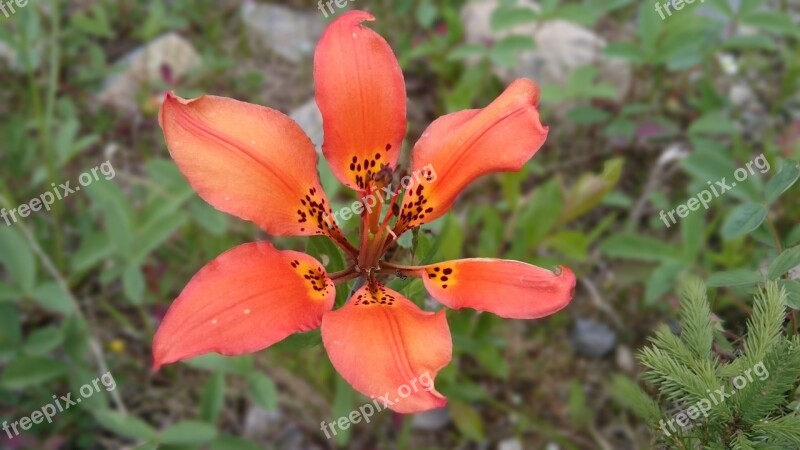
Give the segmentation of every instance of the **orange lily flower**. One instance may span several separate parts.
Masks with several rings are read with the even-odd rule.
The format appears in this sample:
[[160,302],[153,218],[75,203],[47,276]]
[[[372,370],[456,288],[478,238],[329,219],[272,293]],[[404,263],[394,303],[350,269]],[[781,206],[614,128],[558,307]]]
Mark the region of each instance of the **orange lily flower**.
[[[390,393],[422,376],[434,377],[451,360],[452,342],[444,311],[426,313],[402,295],[386,287],[381,280],[399,274],[421,278],[432,297],[452,309],[471,308],[508,318],[531,319],[553,314],[571,302],[576,277],[564,266],[557,273],[522,262],[481,258],[454,260],[423,266],[401,266],[381,259],[401,234],[445,215],[461,191],[475,179],[488,173],[519,170],[542,146],[547,135],[536,108],[540,90],[531,80],[517,80],[487,108],[450,113],[433,122],[413,149],[411,171],[422,174],[406,189],[402,200],[398,194],[362,211],[359,247],[352,245],[339,229],[317,175],[317,156],[313,144],[296,123],[279,111],[222,97],[204,96],[189,101],[168,93],[161,109],[160,121],[171,156],[199,195],[215,208],[253,222],[272,235],[326,235],[344,251],[350,264],[346,270],[331,274],[312,256],[294,251],[279,251],[267,242],[243,244],[219,256],[196,274],[172,305],[155,335],[153,346],[154,368],[210,352],[234,356],[262,350],[294,333],[321,328],[322,342],[336,370],[359,392],[374,398]],[[391,187],[406,129],[406,97],[403,74],[388,42],[361,22],[375,20],[368,12],[350,11],[331,23],[321,39],[315,53],[316,99],[324,119],[324,154],[335,176],[366,202],[369,195]],[[410,413],[444,406],[447,400],[431,386],[429,390],[418,390],[389,407],[398,413]],[[358,277],[365,282],[342,307],[333,311],[336,284]]]

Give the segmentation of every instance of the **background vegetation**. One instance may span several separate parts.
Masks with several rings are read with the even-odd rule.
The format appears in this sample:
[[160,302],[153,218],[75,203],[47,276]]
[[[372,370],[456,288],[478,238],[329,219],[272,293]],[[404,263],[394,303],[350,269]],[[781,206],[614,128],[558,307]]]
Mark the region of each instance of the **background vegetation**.
[[[344,415],[365,401],[338,377],[325,356],[318,332],[301,334],[254,356],[231,358],[211,356],[151,373],[150,348],[154,329],[175,296],[202,265],[238,243],[262,239],[318,255],[334,271],[341,258],[324,239],[273,239],[249,224],[216,212],[196,196],[170,160],[156,118],[158,103],[169,88],[186,98],[205,92],[262,104],[293,114],[316,140],[321,129],[314,112],[311,51],[327,20],[312,2],[262,3],[234,1],[32,0],[0,23],[0,207],[11,209],[109,160],[116,177],[100,181],[9,227],[0,219],[0,420],[15,421],[110,370],[118,384],[15,439],[0,434],[0,448],[149,448],[274,449],[351,448],[645,449],[679,444],[664,442],[640,409],[631,414],[630,395],[646,393],[674,414],[686,399],[637,380],[645,369],[635,355],[662,323],[680,334],[678,290],[687,274],[707,280],[710,312],[694,321],[708,320],[710,358],[729,362],[741,353],[756,290],[768,279],[785,292],[773,325],[796,343],[800,302],[800,203],[796,184],[800,154],[800,6],[788,0],[707,0],[689,5],[662,20],[651,1],[591,0],[494,1],[477,5],[456,0],[354,0],[349,7],[371,10],[379,19],[372,26],[389,40],[403,66],[409,95],[409,147],[433,119],[448,112],[487,105],[513,77],[528,76],[542,84],[541,112],[551,131],[546,145],[522,172],[483,179],[461,197],[452,213],[402,241],[404,258],[423,262],[475,256],[513,258],[544,266],[569,265],[580,279],[571,307],[545,321],[510,321],[469,311],[447,312],[454,340],[453,363],[441,372],[436,385],[450,400],[447,409],[412,417],[383,413],[326,441],[318,423]],[[669,228],[660,216],[763,153],[771,171],[756,174]],[[763,416],[797,421],[797,376],[790,377],[780,399]],[[336,208],[353,200],[320,160],[322,181]],[[425,301],[421,283],[394,279],[391,285],[417,301]],[[754,448],[777,448],[773,440],[754,441]],[[729,445],[744,448],[749,435]]]

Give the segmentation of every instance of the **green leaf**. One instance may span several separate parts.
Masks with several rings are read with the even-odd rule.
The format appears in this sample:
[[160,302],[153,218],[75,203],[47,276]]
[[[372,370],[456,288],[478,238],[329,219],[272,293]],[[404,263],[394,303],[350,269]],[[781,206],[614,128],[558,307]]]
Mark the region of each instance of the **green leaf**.
[[139,439],[151,441],[157,438],[157,431],[144,421],[136,417],[122,414],[114,411],[106,410],[94,412],[95,420],[104,428],[118,435],[134,439]]
[[790,249],[784,250],[770,265],[768,273],[768,277],[771,281],[777,279],[794,268],[800,265],[800,246],[797,246]]
[[738,130],[737,126],[729,119],[716,114],[706,114],[693,122],[689,128],[688,132],[691,134],[712,135],[730,135],[736,133]]
[[74,304],[68,292],[65,292],[59,284],[55,282],[47,282],[47,283],[37,286],[30,295],[41,307],[49,311],[56,312],[61,314],[68,315],[74,312]]
[[796,310],[800,310],[800,280],[779,280],[778,282],[779,286],[785,290],[787,295],[786,300],[786,304],[791,308]]
[[777,200],[780,196],[794,185],[800,177],[800,170],[798,167],[797,163],[791,162],[784,165],[780,171],[767,182],[765,189],[765,196],[767,203],[772,203]]
[[262,409],[269,411],[277,409],[278,397],[277,388],[272,380],[266,376],[257,372],[253,372],[249,378],[249,384],[251,396],[254,402],[259,405]]
[[764,206],[753,203],[750,203],[741,205],[733,210],[727,217],[724,222],[721,231],[722,236],[726,241],[735,238],[745,235],[755,230],[763,223],[767,216],[768,211]]
[[746,25],[760,29],[769,32],[781,35],[789,35],[796,36],[800,33],[800,29],[792,20],[790,16],[784,12],[774,11],[755,11],[741,17],[741,22]]
[[615,158],[605,162],[603,166],[603,171],[600,175],[591,173],[582,175],[573,186],[565,197],[566,198],[565,205],[558,223],[567,223],[586,213],[599,204],[608,193],[615,188],[621,176],[624,163],[623,158]]
[[417,20],[420,25],[424,28],[429,28],[433,25],[435,21],[438,16],[438,12],[437,8],[435,4],[431,2],[421,2],[417,10]]
[[0,385],[9,389],[23,389],[34,386],[40,385],[51,380],[62,376],[66,374],[66,366],[61,362],[51,358],[36,356],[21,356],[9,363],[0,377]]
[[65,338],[61,329],[53,326],[48,326],[33,331],[27,339],[24,346],[25,353],[32,355],[47,355],[61,344]]
[[482,420],[480,414],[468,404],[451,400],[448,403],[448,408],[451,416],[456,426],[465,437],[473,441],[480,442],[485,440],[485,433]]
[[609,120],[612,116],[609,112],[592,106],[584,105],[582,106],[578,106],[570,110],[567,114],[568,119],[580,125],[589,125],[597,123],[601,123]]
[[606,46],[604,49],[605,56],[612,58],[617,58],[627,60],[635,64],[638,63],[642,63],[646,61],[646,56],[640,47],[630,42],[613,42]]
[[222,212],[218,211],[203,201],[193,201],[190,206],[190,214],[194,222],[198,224],[202,228],[211,234],[217,236],[223,235],[227,229],[228,221],[228,216]]
[[660,262],[667,260],[675,262],[684,262],[683,255],[679,248],[659,240],[649,237],[632,234],[623,233],[611,237],[602,243],[600,247],[608,256],[620,258],[625,258],[645,261]]
[[262,450],[261,447],[245,439],[224,435],[219,437],[209,444],[210,450]]
[[734,270],[714,273],[708,278],[707,285],[711,287],[742,286],[755,284],[763,281],[763,276],[757,271],[745,269]]
[[211,423],[216,422],[219,416],[223,406],[225,398],[226,381],[224,371],[213,372],[202,390],[200,404],[200,415],[204,421]]
[[490,50],[490,57],[492,61],[501,66],[511,68],[517,66],[518,57],[519,53],[528,50],[532,50],[537,47],[532,37],[520,35],[510,35],[496,43]]
[[482,57],[487,55],[487,49],[483,45],[477,44],[464,44],[457,47],[452,50],[447,57],[447,61],[458,61],[474,57]]
[[248,355],[229,357],[224,356],[214,353],[211,353],[191,359],[184,363],[190,366],[196,368],[213,371],[221,371],[225,373],[233,373],[241,375],[248,375],[252,370],[252,356]]
[[494,10],[490,18],[490,27],[493,32],[497,32],[504,31],[522,24],[533,22],[537,20],[537,14],[532,9],[524,7],[499,7]]
[[206,423],[197,421],[184,421],[171,426],[161,433],[160,442],[164,444],[173,444],[177,445],[190,444],[194,445],[208,443],[217,437],[217,431],[215,427]]
[[8,356],[16,354],[22,341],[22,331],[20,318],[16,306],[9,304],[0,303],[0,362],[3,362]]
[[[336,382],[335,395],[332,410],[332,415],[336,418],[349,416],[350,412],[354,410],[355,398],[355,392],[349,384],[341,377],[336,377]],[[340,430],[335,436],[335,440],[338,445],[344,447],[350,442],[352,431],[352,423],[351,426],[344,430]]]
[[6,269],[17,286],[19,286],[26,293],[30,293],[33,289],[36,279],[36,262],[33,252],[27,244],[25,238],[16,230],[5,225],[4,223],[0,222],[0,262]]
[[131,265],[130,264],[123,273],[123,290],[126,298],[131,304],[140,305],[143,303],[143,297],[145,292],[146,284],[143,274],[139,267]]
[[645,284],[645,304],[652,305],[665,294],[673,290],[681,273],[685,270],[686,266],[684,263],[676,262],[666,262],[654,270]]

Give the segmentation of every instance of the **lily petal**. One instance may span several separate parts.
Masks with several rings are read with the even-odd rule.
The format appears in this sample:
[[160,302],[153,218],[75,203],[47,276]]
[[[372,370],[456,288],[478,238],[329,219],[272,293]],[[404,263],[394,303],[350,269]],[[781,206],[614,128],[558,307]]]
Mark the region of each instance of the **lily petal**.
[[383,286],[370,287],[365,286],[358,290],[343,308],[324,314],[321,328],[323,343],[335,368],[357,391],[372,398],[383,398],[392,403],[385,405],[398,413],[412,413],[441,407],[446,404],[446,399],[433,387],[433,380],[440,369],[450,362],[452,354],[452,342],[444,310],[437,313],[424,312],[402,295]]
[[169,92],[161,108],[160,121],[171,156],[198,194],[217,209],[255,223],[272,235],[296,235],[301,236],[324,234],[338,237],[340,233],[334,222],[324,220],[331,211],[317,174],[317,157],[313,144],[299,126],[284,114],[268,108],[223,97],[205,96],[186,101]]
[[531,319],[547,316],[565,308],[572,299],[576,281],[575,275],[567,267],[561,267],[558,274],[536,266],[517,261],[481,258],[448,261],[422,267],[421,275],[426,289],[436,300],[453,309],[468,308],[490,312],[504,318]]
[[166,364],[212,352],[228,355],[246,354],[261,350],[295,333],[319,328],[323,314],[332,308],[335,297],[335,287],[320,263],[308,254],[292,251],[278,251],[269,242],[242,244],[217,257],[198,272],[171,306],[155,335],[153,344],[154,370]]
[[541,124],[537,107],[539,88],[535,83],[525,78],[514,81],[493,103],[481,110],[467,110],[443,116],[432,123],[413,148],[411,168],[414,182],[405,194],[395,231],[397,235],[409,229],[439,218],[448,211],[461,191],[478,177],[494,172],[517,171],[542,147],[549,129]]
[[333,174],[343,183],[353,189],[364,191],[369,189],[370,181],[386,165],[394,169],[400,154],[402,141],[406,132],[406,95],[403,75],[399,64],[388,43],[374,31],[361,25],[362,22],[376,20],[371,14],[361,11],[351,11],[344,14],[329,25],[317,46],[314,63],[314,76],[316,87],[316,100],[323,117],[324,139],[323,152],[329,163]]

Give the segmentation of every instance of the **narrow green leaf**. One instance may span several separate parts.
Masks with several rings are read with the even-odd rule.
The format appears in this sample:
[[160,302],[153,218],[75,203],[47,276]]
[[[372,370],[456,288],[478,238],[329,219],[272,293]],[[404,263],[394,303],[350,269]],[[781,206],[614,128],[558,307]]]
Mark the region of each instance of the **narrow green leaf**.
[[772,280],[777,279],[794,268],[800,265],[800,246],[797,246],[783,251],[770,265],[768,273],[768,278]]

